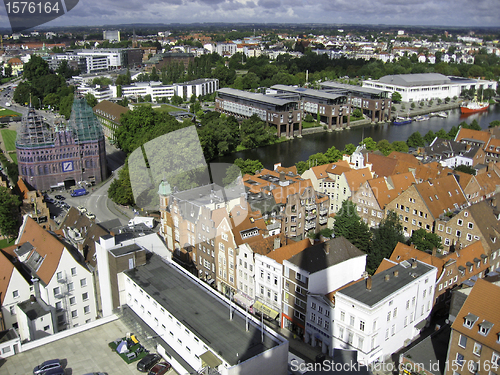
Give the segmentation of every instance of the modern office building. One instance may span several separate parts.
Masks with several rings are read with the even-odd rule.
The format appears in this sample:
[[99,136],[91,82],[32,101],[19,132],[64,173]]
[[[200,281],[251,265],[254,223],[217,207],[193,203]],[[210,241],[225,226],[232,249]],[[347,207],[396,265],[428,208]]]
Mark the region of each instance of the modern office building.
[[93,113],[92,109],[83,98],[75,98],[72,108],[72,112],[68,124],[51,127],[43,121],[43,117],[38,115],[33,108],[30,108],[27,115],[23,117],[21,125],[17,135],[16,146],[19,174],[28,184],[38,190],[48,190],[63,187],[68,188],[75,185],[79,181],[86,180],[97,184],[106,178],[107,172],[104,136],[99,122]]
[[215,111],[234,116],[239,119],[246,119],[255,114],[268,125],[277,127],[277,136],[280,137],[283,133],[288,137],[293,137],[296,130],[298,130],[298,135],[302,134],[302,110],[300,107],[300,99],[299,95],[284,95],[287,97],[282,97],[274,95],[267,95],[228,88],[223,88],[217,91],[217,97],[215,100]]

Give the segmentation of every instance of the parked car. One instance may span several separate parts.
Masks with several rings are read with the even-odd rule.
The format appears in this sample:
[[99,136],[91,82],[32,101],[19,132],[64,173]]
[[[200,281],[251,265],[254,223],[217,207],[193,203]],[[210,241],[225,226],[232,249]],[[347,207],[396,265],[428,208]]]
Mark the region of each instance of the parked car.
[[87,212],[87,209],[83,206],[78,206],[77,209],[79,212],[83,214],[83,213]]
[[59,368],[62,369],[62,367],[59,359],[53,359],[44,362],[33,369],[33,375],[43,374],[49,370],[55,369]]
[[96,218],[96,216],[92,213],[88,211],[85,214],[88,219],[92,219],[91,220]]
[[60,195],[55,195],[55,198],[58,200],[65,200],[66,198],[64,196]]
[[65,375],[65,372],[63,368],[61,367],[57,368],[55,368],[48,370],[41,375]]
[[66,203],[62,203],[62,208],[69,210],[71,207],[70,205]]
[[149,375],[162,375],[166,373],[171,367],[170,363],[166,362],[161,362],[152,367],[148,374]]
[[141,372],[148,372],[156,363],[160,361],[161,357],[159,354],[153,353],[149,353],[151,354],[148,354],[139,361],[137,365],[137,370]]

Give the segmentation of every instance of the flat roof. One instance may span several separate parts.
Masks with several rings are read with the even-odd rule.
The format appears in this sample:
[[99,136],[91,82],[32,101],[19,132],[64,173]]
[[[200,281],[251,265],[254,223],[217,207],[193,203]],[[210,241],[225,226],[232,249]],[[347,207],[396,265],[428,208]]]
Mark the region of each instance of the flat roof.
[[217,92],[228,95],[245,99],[264,103],[282,106],[291,103],[295,103],[298,101],[294,99],[284,99],[275,97],[270,95],[266,95],[258,93],[252,93],[240,90],[229,88],[220,88]]
[[[400,263],[382,272],[376,274],[372,276],[372,286],[370,291],[366,287],[366,280],[361,280],[337,292],[337,294],[342,294],[354,299],[370,307],[375,305],[397,291],[404,287],[436,267],[431,266],[419,261],[413,261],[409,260]],[[417,262],[417,268],[412,268],[412,262]],[[398,276],[394,277],[394,271],[398,271]],[[385,280],[385,275],[389,275],[389,281]]]
[[285,85],[278,84],[272,86],[271,89],[279,90],[292,93],[313,97],[324,99],[329,99],[333,100],[337,99],[341,97],[346,97],[346,94],[330,93],[326,91],[297,87]]
[[131,253],[141,250],[141,247],[134,243],[129,245],[116,248],[115,248],[109,251],[113,254],[113,256],[118,257]]
[[388,92],[388,90],[374,89],[376,88],[358,86],[354,85],[344,84],[331,81],[328,81],[320,83],[320,87],[321,86],[327,89],[342,89],[347,91],[356,92],[361,92],[371,94],[379,95],[385,92]]
[[282,343],[265,334],[263,343],[261,339],[261,330],[250,323],[247,332],[245,318],[235,311],[232,321],[229,317],[229,306],[214,296],[212,291],[207,290],[171,265],[165,262],[154,253],[148,263],[124,272],[130,278],[159,304],[209,347],[213,351],[220,356],[232,366],[256,356]]
[[413,86],[426,86],[448,84],[452,83],[451,79],[446,76],[442,74],[436,73],[421,73],[417,74],[407,74],[389,75],[381,77],[378,81],[375,80],[371,82],[378,82],[382,83],[408,87]]

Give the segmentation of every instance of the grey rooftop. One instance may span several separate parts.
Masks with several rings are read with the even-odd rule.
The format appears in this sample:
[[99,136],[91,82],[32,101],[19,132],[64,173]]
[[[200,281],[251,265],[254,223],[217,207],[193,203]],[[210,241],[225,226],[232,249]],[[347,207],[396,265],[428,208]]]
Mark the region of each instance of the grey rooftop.
[[281,106],[285,105],[289,103],[295,103],[298,101],[295,99],[284,99],[275,97],[270,95],[266,95],[257,93],[252,93],[240,90],[229,88],[222,88],[216,91],[221,94],[235,97],[257,102]]
[[[375,305],[420,277],[435,268],[422,262],[409,260],[402,262],[382,272],[376,274],[372,276],[372,286],[370,290],[366,288],[366,280],[361,280],[337,292],[337,294],[343,294],[364,304],[371,307]],[[417,262],[417,268],[412,268],[412,262]],[[398,276],[393,275],[395,271],[398,271]],[[390,278],[386,282],[386,275]],[[429,282],[434,282],[434,279]]]
[[173,266],[161,260],[158,256],[153,254],[148,263],[124,272],[130,278],[159,304],[209,347],[232,366],[261,354],[267,350],[281,344],[277,339],[273,339],[265,334],[263,343],[261,340],[261,329],[249,323],[249,331],[246,331],[245,317],[235,312],[232,320],[229,319],[229,305],[216,298],[210,290],[205,288],[182,273]]

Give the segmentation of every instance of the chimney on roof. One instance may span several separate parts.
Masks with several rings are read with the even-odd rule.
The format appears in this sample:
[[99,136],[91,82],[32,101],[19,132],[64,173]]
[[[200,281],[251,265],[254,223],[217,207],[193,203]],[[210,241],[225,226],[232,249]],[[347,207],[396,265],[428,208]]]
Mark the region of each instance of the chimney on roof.
[[30,303],[35,303],[37,300],[35,296],[36,295],[30,295]]
[[432,252],[432,256],[435,257],[437,256],[437,247],[433,247]]
[[371,276],[368,276],[366,279],[366,289],[370,291],[372,288],[372,280]]
[[286,172],[282,171],[280,172],[279,173],[279,178],[280,182],[285,182],[285,173]]
[[274,250],[275,250],[281,247],[280,241],[280,237],[278,236],[279,237],[275,237],[274,240]]
[[412,264],[412,269],[416,269],[417,267],[417,260],[415,259]]
[[393,276],[397,278],[399,275],[399,271],[397,270],[395,270],[393,274],[395,275]]
[[384,279],[386,282],[389,281],[390,277],[390,275],[386,274],[384,278]]
[[327,256],[330,252],[330,243],[331,242],[327,241],[325,242],[324,243],[324,249],[326,255],[327,253]]

